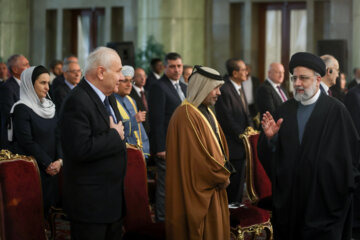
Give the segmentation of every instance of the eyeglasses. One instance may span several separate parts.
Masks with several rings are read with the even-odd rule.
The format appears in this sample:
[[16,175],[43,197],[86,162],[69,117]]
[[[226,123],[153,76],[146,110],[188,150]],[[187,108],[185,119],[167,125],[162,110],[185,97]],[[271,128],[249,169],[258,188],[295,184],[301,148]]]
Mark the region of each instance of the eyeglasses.
[[247,69],[245,68],[239,68],[239,70],[237,71],[241,72],[245,72],[246,71],[247,73]]
[[132,84],[134,81],[133,79],[129,80],[119,80],[120,82],[125,84],[130,83]]
[[82,73],[82,70],[80,69],[78,70],[68,70],[67,72],[75,74],[76,73]]
[[299,76],[291,76],[290,79],[292,82],[296,82],[298,79],[303,82],[308,80],[311,79],[311,78],[316,76],[317,75],[309,76],[301,75]]

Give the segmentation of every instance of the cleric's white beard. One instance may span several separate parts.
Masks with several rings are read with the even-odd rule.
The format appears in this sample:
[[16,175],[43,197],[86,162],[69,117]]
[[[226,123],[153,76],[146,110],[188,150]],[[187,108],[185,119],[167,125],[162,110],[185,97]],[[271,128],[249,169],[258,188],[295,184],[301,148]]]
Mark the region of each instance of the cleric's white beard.
[[[314,78],[313,83],[310,87],[306,88],[300,87],[296,87],[294,86],[295,91],[294,98],[297,101],[303,102],[308,100],[314,96],[317,90],[316,84],[316,80]],[[301,90],[305,90],[304,91],[303,93],[299,93],[296,91],[297,89]]]

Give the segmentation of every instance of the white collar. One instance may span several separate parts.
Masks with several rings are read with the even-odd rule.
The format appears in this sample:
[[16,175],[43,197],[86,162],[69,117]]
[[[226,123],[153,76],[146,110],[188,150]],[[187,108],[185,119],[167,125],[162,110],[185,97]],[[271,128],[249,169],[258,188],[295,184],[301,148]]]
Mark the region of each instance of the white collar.
[[103,104],[106,97],[106,95],[105,94],[100,91],[102,90],[100,90],[89,81],[85,78],[84,78],[85,80],[95,92],[97,94]]
[[311,98],[307,100],[303,101],[301,101],[301,104],[305,106],[308,105],[310,105],[316,102],[319,98],[321,93],[320,89],[318,89],[317,93]]
[[19,85],[20,87],[21,81],[21,80],[13,76],[13,77]]
[[179,80],[175,80],[171,79],[170,80],[175,87],[175,84],[179,84]]
[[237,91],[239,91],[239,88],[240,90],[242,86],[240,85],[242,84],[239,84],[234,81],[230,78],[229,78],[231,82],[234,86]]
[[324,90],[327,95],[328,95],[328,92],[329,88],[325,83],[321,81],[320,83]]
[[142,88],[144,87],[140,88],[134,84],[133,87],[135,91],[136,91],[139,96],[141,96],[141,93],[139,92],[143,91],[144,93],[144,88]]
[[161,76],[158,74],[154,72],[153,71],[154,76],[158,79],[160,79]]
[[355,77],[355,81],[358,83],[356,84],[360,84],[360,79],[356,78]]
[[266,79],[275,89],[279,86],[281,85],[279,84],[274,83],[271,79],[268,78]]
[[64,81],[67,86],[72,90],[75,86],[76,85],[71,84],[68,80],[67,82],[67,79],[63,79],[66,81]]

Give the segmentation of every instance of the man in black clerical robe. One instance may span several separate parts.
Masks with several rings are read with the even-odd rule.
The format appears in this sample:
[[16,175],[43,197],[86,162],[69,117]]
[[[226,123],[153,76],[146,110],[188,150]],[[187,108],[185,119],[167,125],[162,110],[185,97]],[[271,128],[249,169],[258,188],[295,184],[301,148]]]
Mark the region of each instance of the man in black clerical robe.
[[357,172],[356,168],[359,160],[359,138],[349,113],[340,102],[322,93],[319,88],[321,78],[325,73],[325,65],[319,57],[309,53],[297,53],[292,56],[289,66],[295,91],[294,98],[281,105],[273,117],[268,112],[263,115],[262,124],[263,129],[258,148],[259,153],[270,149],[274,152],[271,159],[262,157],[260,161],[271,161],[273,193],[273,220],[275,239],[280,240],[330,240],[351,239],[352,193],[355,187]]

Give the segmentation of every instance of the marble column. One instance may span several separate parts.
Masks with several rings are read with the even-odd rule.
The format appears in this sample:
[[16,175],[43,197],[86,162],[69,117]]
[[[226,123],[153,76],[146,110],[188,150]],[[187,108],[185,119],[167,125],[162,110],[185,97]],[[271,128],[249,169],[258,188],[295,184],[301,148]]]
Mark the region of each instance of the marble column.
[[[360,26],[360,1],[352,1],[353,6],[352,7],[352,15],[353,13],[352,20],[352,49],[348,52],[352,52],[352,67],[360,67],[360,56],[359,52],[360,46],[360,30],[359,32]],[[349,71],[349,73],[349,78],[351,75]]]
[[180,1],[176,0],[138,0],[138,22],[137,47],[144,49],[148,38],[151,35],[155,37],[156,41],[164,45],[164,50],[167,52],[175,51],[182,55],[184,63],[193,65],[196,64],[203,64],[205,60],[205,0],[184,0]]
[[4,60],[2,61],[7,61],[8,57],[14,54],[22,54],[29,58],[29,40],[30,24],[29,26],[30,18],[30,7],[29,9],[30,1],[28,0],[0,0],[0,5],[3,7],[0,7],[0,57]]

